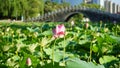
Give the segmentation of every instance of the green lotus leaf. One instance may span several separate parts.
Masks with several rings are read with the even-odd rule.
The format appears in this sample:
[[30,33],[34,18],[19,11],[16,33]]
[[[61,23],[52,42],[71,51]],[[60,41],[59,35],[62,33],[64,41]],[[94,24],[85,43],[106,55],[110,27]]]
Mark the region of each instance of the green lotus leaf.
[[118,61],[118,59],[116,57],[112,56],[104,56],[99,59],[100,64],[104,64],[114,61]]

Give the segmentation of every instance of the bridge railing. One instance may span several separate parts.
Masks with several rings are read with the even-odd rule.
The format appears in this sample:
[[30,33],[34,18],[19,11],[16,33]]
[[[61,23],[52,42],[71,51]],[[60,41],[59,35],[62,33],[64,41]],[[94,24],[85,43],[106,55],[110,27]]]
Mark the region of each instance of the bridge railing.
[[30,21],[36,21],[37,19],[37,21],[46,19],[50,17],[50,16],[54,16],[61,13],[74,12],[80,10],[85,11],[89,11],[101,14],[103,14],[117,18],[120,18],[120,14],[112,14],[108,12],[100,10],[101,9],[95,9],[83,6],[70,6],[68,7],[63,8],[50,12],[46,13],[43,15],[41,15],[37,17],[34,17],[27,20]]

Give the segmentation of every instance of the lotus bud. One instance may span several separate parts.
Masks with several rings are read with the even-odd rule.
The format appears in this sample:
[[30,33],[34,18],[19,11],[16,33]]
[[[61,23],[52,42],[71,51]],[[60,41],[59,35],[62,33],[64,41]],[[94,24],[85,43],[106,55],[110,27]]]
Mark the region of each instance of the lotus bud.
[[74,21],[71,21],[71,26],[74,26]]
[[109,30],[110,29],[106,28],[105,27],[104,32],[108,32]]
[[86,30],[89,26],[89,23],[86,23],[85,26]]
[[6,30],[7,32],[10,31],[10,27],[9,26]]
[[31,66],[32,64],[31,59],[29,58],[27,58],[26,62],[27,66]]

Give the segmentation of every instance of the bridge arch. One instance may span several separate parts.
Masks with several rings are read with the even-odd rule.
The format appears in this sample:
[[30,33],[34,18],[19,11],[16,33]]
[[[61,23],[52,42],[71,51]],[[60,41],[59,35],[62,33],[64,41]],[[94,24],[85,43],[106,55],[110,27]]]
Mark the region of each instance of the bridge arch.
[[76,11],[72,11],[70,12],[65,14],[64,17],[64,21],[66,22],[73,16],[77,14],[80,14],[81,13],[86,17],[90,19],[90,21],[101,21],[101,20],[106,22],[107,21],[114,21],[115,19],[116,18],[109,16],[107,13],[107,15],[103,13],[96,12],[88,10],[78,10]]
[[73,12],[68,14],[67,14],[64,19],[65,22],[67,22],[73,17],[76,15],[83,14],[83,17],[88,17],[90,19],[85,13],[79,12]]

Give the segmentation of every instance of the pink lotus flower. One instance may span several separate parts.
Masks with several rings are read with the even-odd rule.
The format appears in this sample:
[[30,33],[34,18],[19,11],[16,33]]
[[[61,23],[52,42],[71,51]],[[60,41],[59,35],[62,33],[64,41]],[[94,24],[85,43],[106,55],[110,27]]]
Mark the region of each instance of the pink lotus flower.
[[64,24],[60,24],[62,25],[57,25],[55,29],[53,29],[53,33],[55,38],[59,38],[57,37],[63,38],[65,34],[65,28]]
[[31,59],[29,58],[27,58],[26,63],[29,67],[30,66],[32,65]]

